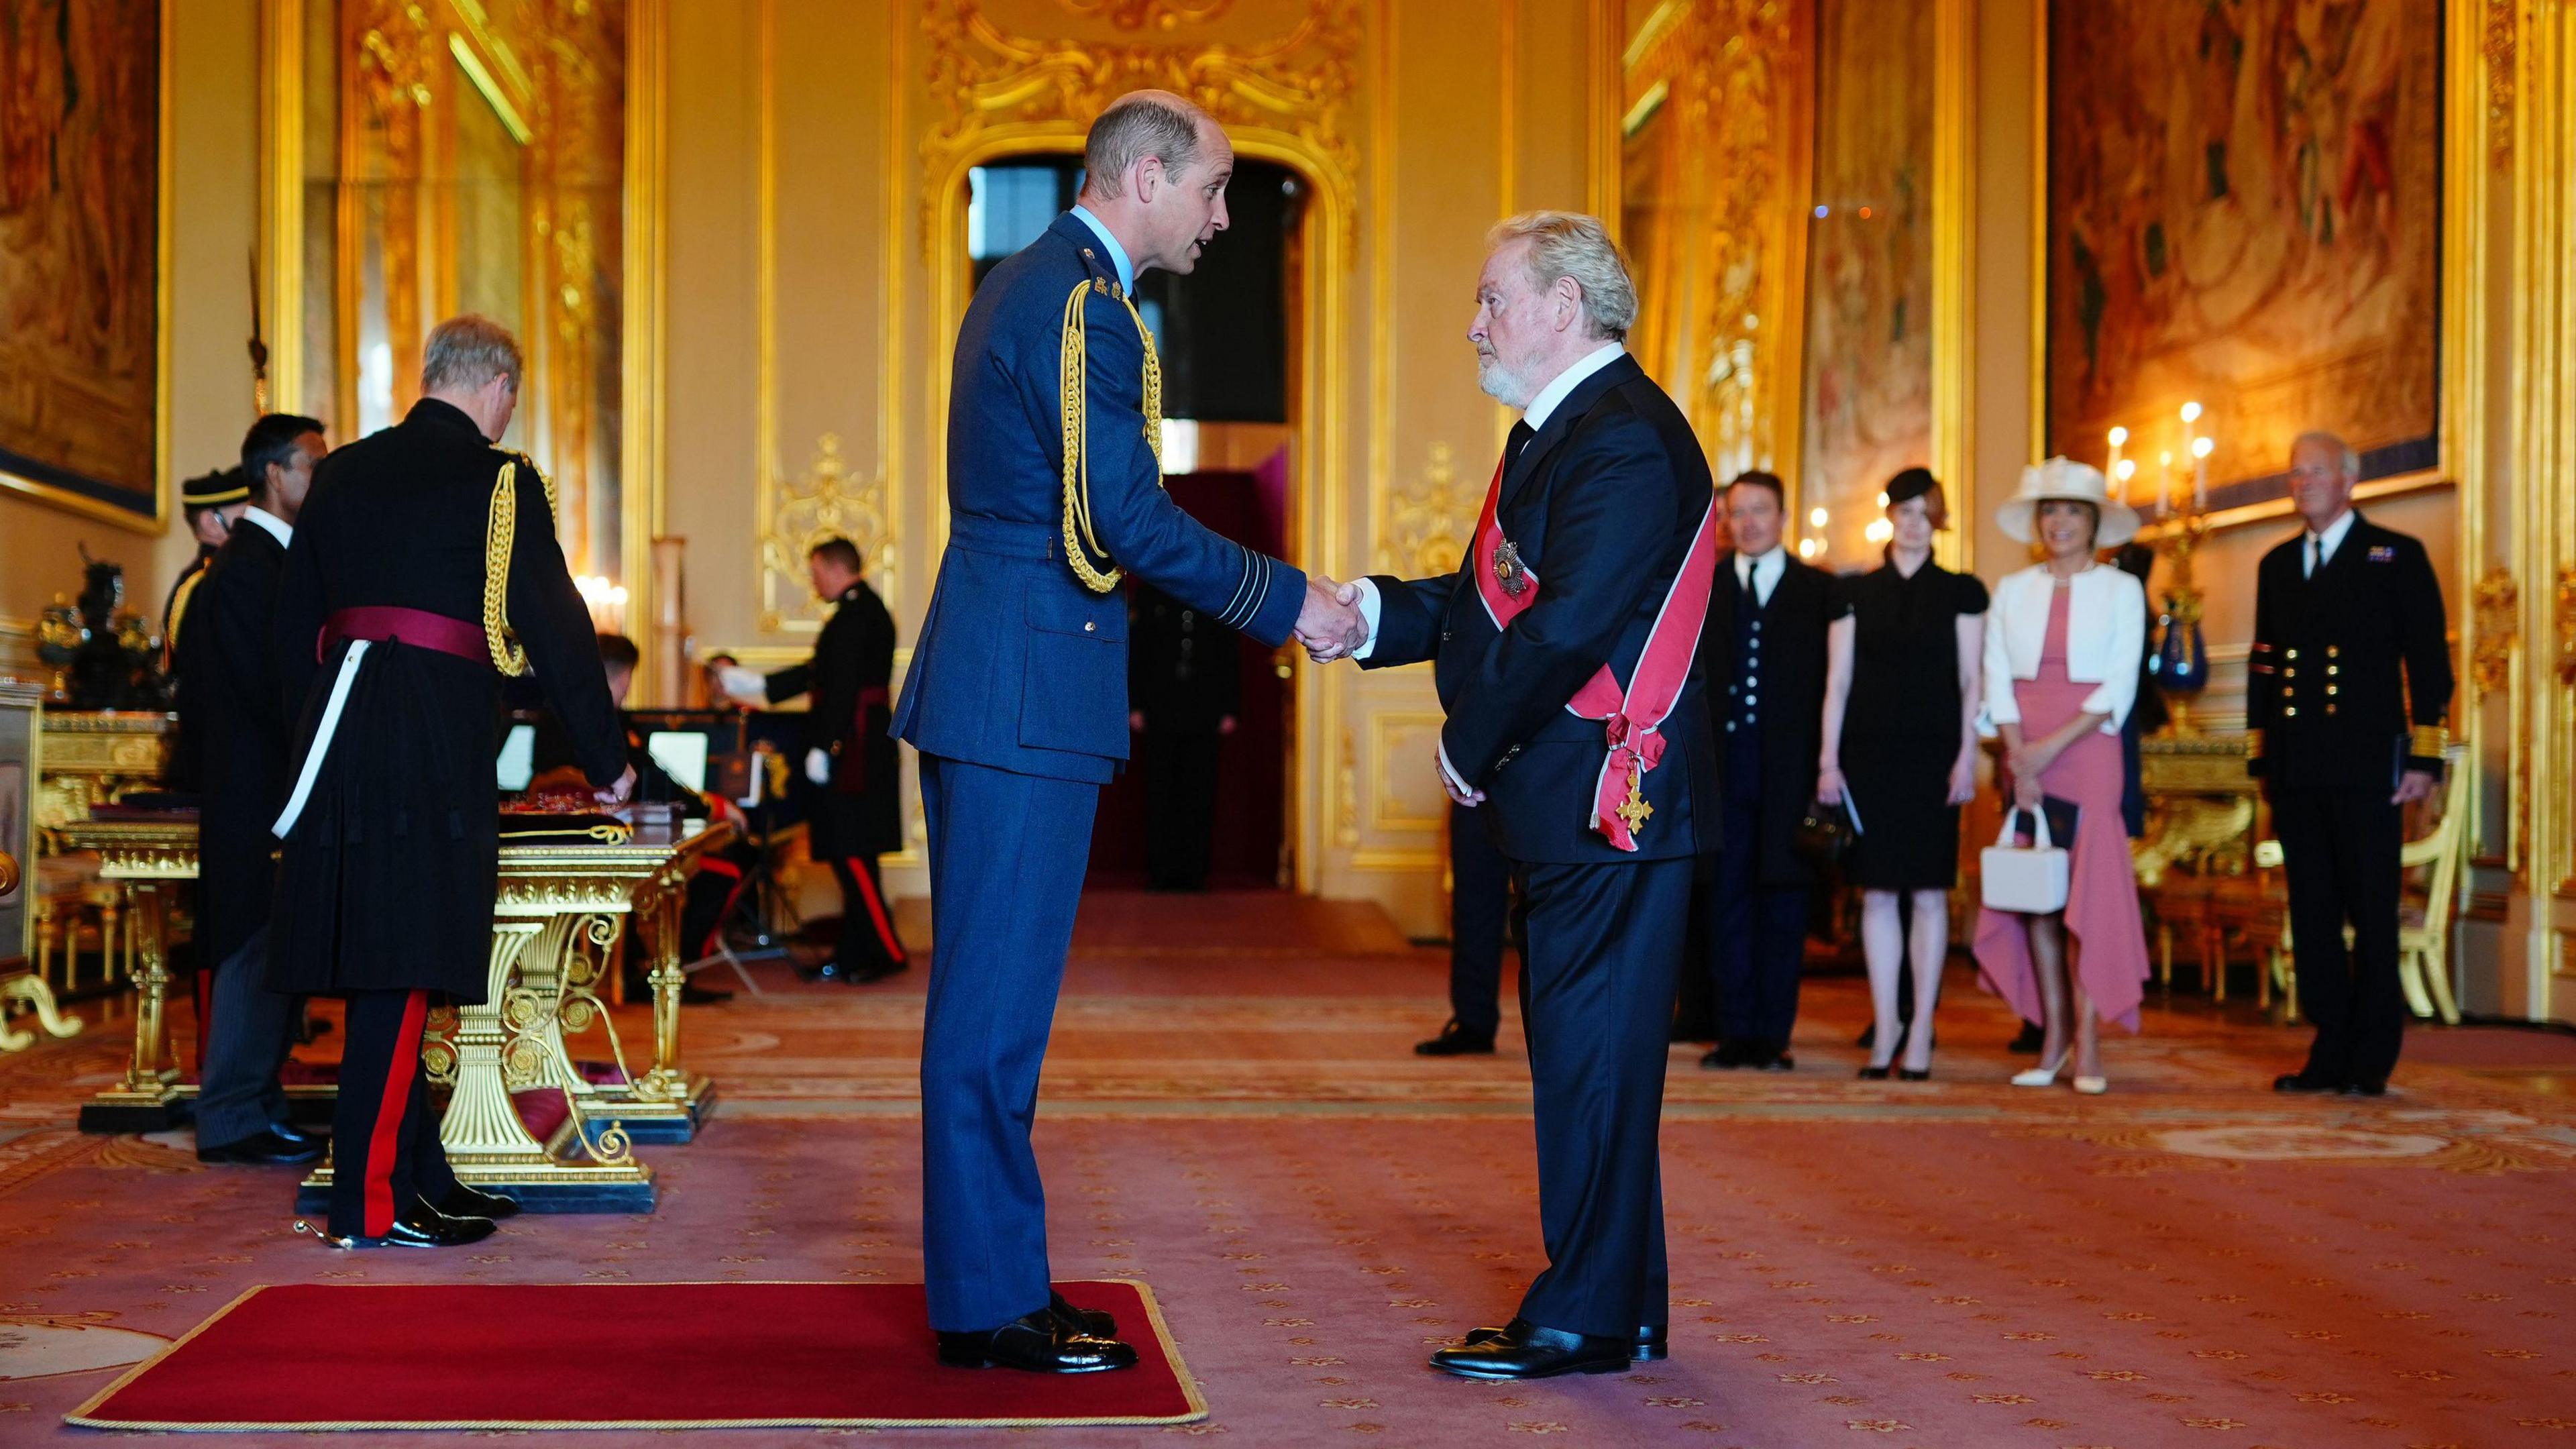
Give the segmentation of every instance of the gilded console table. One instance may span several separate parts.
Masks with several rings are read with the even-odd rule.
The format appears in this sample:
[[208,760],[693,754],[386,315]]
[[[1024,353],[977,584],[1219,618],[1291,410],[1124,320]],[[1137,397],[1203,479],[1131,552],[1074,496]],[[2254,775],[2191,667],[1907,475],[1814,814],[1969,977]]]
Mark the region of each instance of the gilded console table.
[[[430,1079],[453,1089],[441,1125],[441,1142],[459,1181],[504,1192],[537,1212],[651,1212],[655,1202],[652,1170],[631,1152],[635,1140],[685,1140],[713,1096],[712,1084],[687,1072],[679,1060],[678,1013],[681,978],[674,905],[695,858],[731,834],[719,823],[679,838],[505,844],[501,849],[486,1002],[440,1009],[421,1052]],[[600,1025],[622,1067],[625,1063],[598,989],[615,969],[625,918],[636,914],[654,959],[655,1058],[650,1070],[620,1086],[593,1084],[579,1071],[565,1045],[564,1034]],[[512,1093],[546,1088],[561,1090],[567,1115],[541,1140],[529,1129]],[[325,1208],[332,1170],[327,1163],[304,1182],[297,1210],[314,1213]]]
[[183,1085],[169,1049],[166,1013],[170,977],[166,962],[166,931],[170,891],[179,882],[194,882],[198,873],[198,822],[193,813],[108,820],[84,818],[66,821],[52,828],[65,849],[94,850],[100,855],[100,879],[121,882],[129,893],[133,947],[130,969],[136,997],[134,1044],[123,1080],[95,1095],[80,1111],[79,1128],[89,1132],[161,1131],[175,1123],[193,1089]]
[[173,716],[166,713],[129,711],[46,711],[39,720],[41,768],[36,790],[35,823],[48,838],[48,847],[77,848],[61,836],[63,827],[89,818],[93,806],[111,801],[128,789],[158,787],[166,780],[172,751]]

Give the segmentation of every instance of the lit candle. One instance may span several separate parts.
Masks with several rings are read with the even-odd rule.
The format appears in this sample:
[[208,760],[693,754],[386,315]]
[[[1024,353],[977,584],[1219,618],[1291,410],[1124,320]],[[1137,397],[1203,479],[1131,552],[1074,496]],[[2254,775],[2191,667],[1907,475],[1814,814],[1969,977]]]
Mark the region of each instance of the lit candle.
[[2125,503],[2132,501],[2133,491],[2132,485],[2137,466],[2135,459],[2116,459],[2112,470],[2118,484],[2118,498]]
[[2106,471],[2113,476],[2125,479],[2129,475],[2121,472],[2123,460],[2123,449],[2129,437],[2129,431],[2123,426],[2115,426],[2109,430],[2108,437],[2109,451]]
[[2193,504],[2195,513],[2206,509],[2208,470],[2208,459],[2214,447],[2214,440],[2207,436],[2195,438],[2191,446],[2194,460],[2193,471]]
[[2156,513],[2159,520],[2167,517],[2170,512],[2173,478],[2173,454],[2169,449],[2160,455],[2160,480],[2157,492]]

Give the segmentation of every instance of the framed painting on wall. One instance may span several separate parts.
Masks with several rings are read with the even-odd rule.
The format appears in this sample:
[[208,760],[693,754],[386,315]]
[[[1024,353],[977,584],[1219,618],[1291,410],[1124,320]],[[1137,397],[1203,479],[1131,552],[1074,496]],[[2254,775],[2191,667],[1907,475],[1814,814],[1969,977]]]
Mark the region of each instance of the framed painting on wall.
[[2360,452],[2363,479],[2389,487],[2439,480],[2444,17],[2442,0],[2209,0],[2047,0],[2043,451],[2105,464],[2111,428],[2128,428],[2132,501],[2151,503],[2162,488],[2191,486],[2184,404],[2200,404],[2196,433],[2212,439],[2207,507],[2213,514],[2283,505],[2289,443],[2306,429],[2337,432]]
[[0,486],[137,529],[157,530],[165,520],[163,441],[167,375],[167,0],[0,0]]

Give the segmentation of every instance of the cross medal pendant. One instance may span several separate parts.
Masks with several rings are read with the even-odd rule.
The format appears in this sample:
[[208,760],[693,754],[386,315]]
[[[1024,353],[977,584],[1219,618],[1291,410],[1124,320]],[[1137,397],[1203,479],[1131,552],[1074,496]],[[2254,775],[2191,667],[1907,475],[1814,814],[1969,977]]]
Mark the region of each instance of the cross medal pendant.
[[1630,830],[1632,837],[1639,833],[1654,809],[1643,797],[1640,771],[1633,766],[1629,772],[1627,797],[1614,811]]

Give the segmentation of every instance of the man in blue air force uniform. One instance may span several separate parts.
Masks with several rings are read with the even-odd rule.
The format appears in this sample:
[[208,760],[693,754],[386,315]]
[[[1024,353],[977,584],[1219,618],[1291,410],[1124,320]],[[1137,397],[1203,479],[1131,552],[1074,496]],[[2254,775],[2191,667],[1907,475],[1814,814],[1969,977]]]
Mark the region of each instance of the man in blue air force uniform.
[[1119,99],[1090,129],[1080,203],[983,281],[963,322],[955,351],[949,434],[950,539],[892,729],[921,752],[935,947],[922,1055],[927,1303],[943,1363],[1072,1373],[1127,1367],[1137,1360],[1104,1313],[1075,1310],[1050,1289],[1040,1178],[1030,1139],[1039,1075],[1083,879],[1097,793],[1129,753],[1124,569],[1220,623],[1275,647],[1294,633],[1327,657],[1357,644],[1358,616],[1330,583],[1238,546],[1190,520],[1159,487],[1160,366],[1131,298],[1140,271],[1159,266],[1185,275],[1227,218],[1223,195],[1234,157],[1221,129],[1181,97],[1146,90]]

